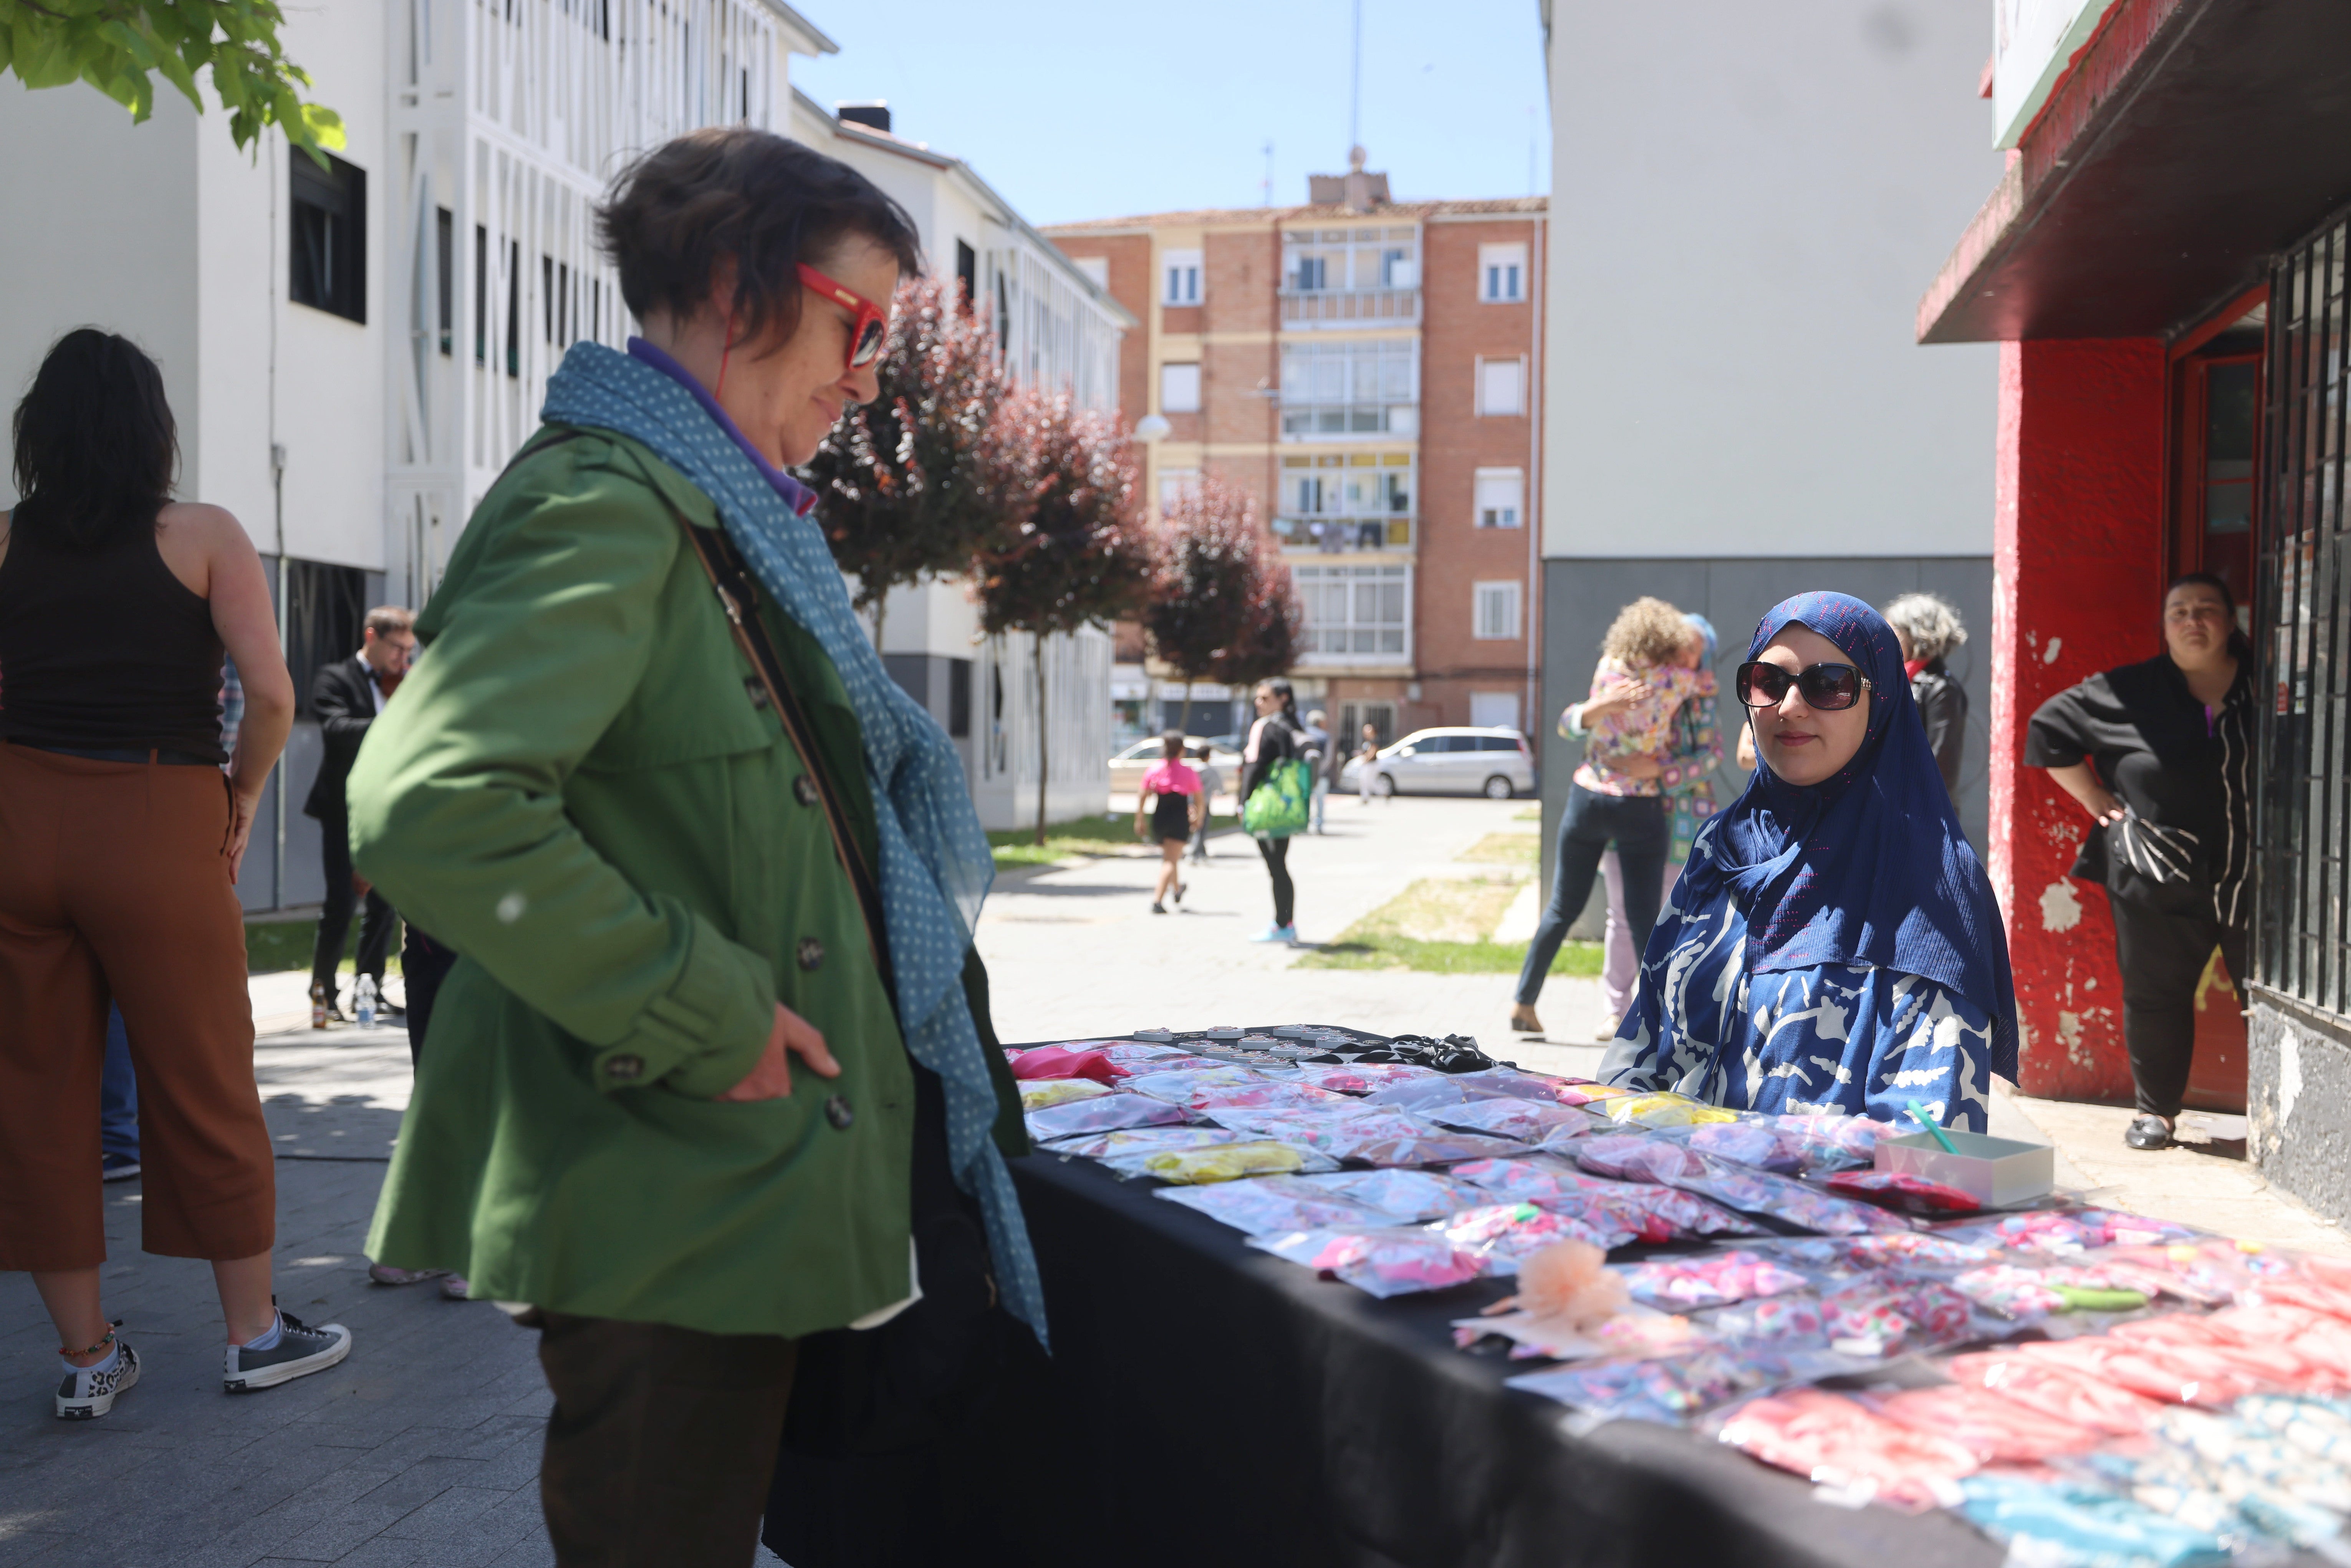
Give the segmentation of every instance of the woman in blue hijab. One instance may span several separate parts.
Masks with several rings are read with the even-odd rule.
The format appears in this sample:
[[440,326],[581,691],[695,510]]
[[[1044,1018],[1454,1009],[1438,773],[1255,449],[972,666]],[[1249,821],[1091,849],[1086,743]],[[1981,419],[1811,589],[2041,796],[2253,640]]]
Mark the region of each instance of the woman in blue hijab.
[[1703,828],[1647,947],[1638,993],[1600,1072],[1606,1082],[1684,1092],[1725,1106],[1767,1112],[1850,1113],[1893,1121],[1915,1100],[1944,1124],[1984,1131],[1991,1075],[2015,1078],[2018,1032],[2004,930],[1985,874],[1958,821],[1914,707],[1895,632],[1867,604],[1841,593],[1812,592],[1783,601],[1760,622],[1735,688],[1751,716],[1761,764],[1741,797]]

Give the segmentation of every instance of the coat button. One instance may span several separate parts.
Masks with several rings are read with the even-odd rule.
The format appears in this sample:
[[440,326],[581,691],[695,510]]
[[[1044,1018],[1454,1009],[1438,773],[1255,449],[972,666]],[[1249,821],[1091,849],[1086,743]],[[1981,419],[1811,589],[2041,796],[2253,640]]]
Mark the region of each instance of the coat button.
[[802,937],[797,945],[796,956],[799,967],[804,971],[814,971],[821,966],[825,956],[824,944],[819,939],[814,937]]
[[637,1081],[644,1071],[644,1062],[640,1056],[624,1054],[609,1058],[603,1067],[607,1077],[617,1082],[626,1082]]
[[795,800],[804,807],[816,805],[819,798],[818,789],[812,778],[804,772],[795,779],[792,788]]
[[827,1099],[824,1108],[826,1118],[835,1129],[845,1130],[852,1125],[854,1119],[853,1111],[846,1096],[836,1093]]
[[769,698],[764,683],[758,675],[745,678],[744,684],[747,695],[755,709],[764,709],[769,706]]

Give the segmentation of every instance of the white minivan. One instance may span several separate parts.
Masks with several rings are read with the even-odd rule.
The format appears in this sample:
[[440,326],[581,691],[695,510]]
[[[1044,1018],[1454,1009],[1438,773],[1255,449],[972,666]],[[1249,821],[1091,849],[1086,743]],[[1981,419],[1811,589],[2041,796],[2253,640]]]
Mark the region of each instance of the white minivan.
[[[1373,791],[1379,794],[1480,794],[1497,800],[1534,792],[1534,763],[1527,738],[1513,729],[1462,727],[1440,727],[1416,731],[1380,751],[1374,764]],[[1362,761],[1352,759],[1343,768],[1338,787],[1344,791],[1357,789]]]

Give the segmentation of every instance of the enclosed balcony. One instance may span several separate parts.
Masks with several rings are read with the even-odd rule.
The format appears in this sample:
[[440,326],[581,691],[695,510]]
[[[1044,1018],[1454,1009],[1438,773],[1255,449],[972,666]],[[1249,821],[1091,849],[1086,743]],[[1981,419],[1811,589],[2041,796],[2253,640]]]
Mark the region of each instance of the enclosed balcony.
[[1287,231],[1283,236],[1283,271],[1280,295],[1281,328],[1288,330],[1335,328],[1411,327],[1419,324],[1418,232],[1415,225],[1396,225]]
[[1357,452],[1284,457],[1273,531],[1287,553],[1410,552],[1414,547],[1414,455],[1408,452]]
[[1286,345],[1283,350],[1280,396],[1281,439],[1286,442],[1416,436],[1417,433],[1418,342],[1412,338],[1364,341]]

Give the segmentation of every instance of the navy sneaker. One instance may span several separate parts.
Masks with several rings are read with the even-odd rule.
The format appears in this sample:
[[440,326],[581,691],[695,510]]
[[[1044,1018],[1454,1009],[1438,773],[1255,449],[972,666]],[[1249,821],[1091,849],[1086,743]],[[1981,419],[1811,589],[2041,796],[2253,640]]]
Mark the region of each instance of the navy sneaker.
[[278,1313],[281,1331],[279,1343],[261,1352],[233,1343],[225,1349],[224,1387],[229,1393],[247,1392],[273,1386],[331,1367],[348,1356],[353,1339],[346,1326],[330,1323],[314,1329],[282,1309]]
[[71,1369],[66,1372],[55,1396],[55,1415],[61,1419],[96,1419],[109,1414],[117,1397],[138,1382],[141,1364],[135,1350],[117,1337],[117,1352],[111,1366]]

